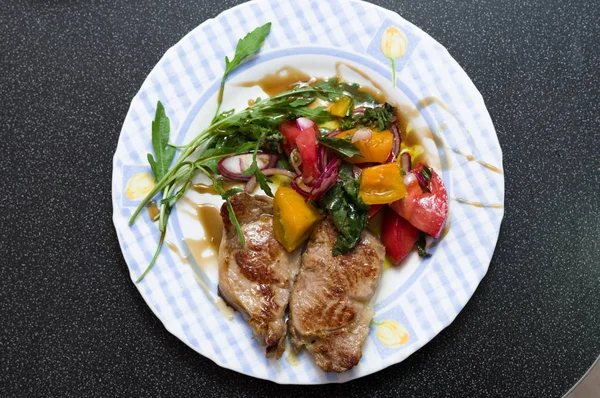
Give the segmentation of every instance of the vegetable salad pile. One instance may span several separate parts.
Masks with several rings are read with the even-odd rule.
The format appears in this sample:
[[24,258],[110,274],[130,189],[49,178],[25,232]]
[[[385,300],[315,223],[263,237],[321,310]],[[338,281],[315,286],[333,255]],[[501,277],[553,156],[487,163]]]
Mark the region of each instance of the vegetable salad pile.
[[[229,199],[243,190],[236,188],[225,190],[222,186],[229,181],[245,181],[245,192],[253,193],[259,185],[266,195],[274,197],[274,233],[277,240],[290,252],[305,242],[315,225],[324,217],[330,217],[340,234],[333,248],[333,255],[345,254],[355,246],[369,221],[382,211],[381,240],[391,261],[397,265],[416,244],[420,255],[425,256],[425,233],[439,238],[448,210],[448,199],[442,180],[434,170],[424,164],[413,165],[408,152],[400,153],[401,136],[396,125],[395,108],[388,103],[379,103],[369,94],[360,90],[360,86],[336,78],[300,83],[291,89],[267,98],[257,98],[252,105],[241,111],[231,110],[220,112],[225,79],[245,58],[259,50],[270,30],[270,23],[258,28],[239,41],[233,61],[227,58],[216,114],[209,126],[184,147],[168,144],[170,124],[162,103],[158,103],[152,127],[152,140],[154,155],[148,154],[148,159],[156,180],[155,187],[141,203],[131,219],[131,224],[145,205],[157,195],[162,194],[159,213],[156,218],[161,235],[155,256],[138,281],[144,277],[155,262],[164,241],[169,214],[178,200],[186,192],[197,172],[206,175],[226,203],[232,223],[236,226],[241,244],[246,244]],[[285,176],[285,181],[273,195],[268,178],[277,175]],[[178,149],[180,153],[175,162],[171,165]],[[199,155],[190,161],[193,153]]]

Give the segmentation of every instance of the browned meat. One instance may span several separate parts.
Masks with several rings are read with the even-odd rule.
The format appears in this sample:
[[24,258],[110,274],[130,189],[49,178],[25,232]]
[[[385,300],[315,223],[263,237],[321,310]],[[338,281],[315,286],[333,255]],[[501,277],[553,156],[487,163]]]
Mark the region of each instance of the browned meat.
[[242,192],[231,198],[231,203],[244,235],[246,243],[245,249],[241,247],[235,227],[231,224],[226,204],[221,207],[221,215],[225,226],[219,252],[219,294],[227,303],[240,312],[253,328],[254,334],[260,343],[267,346],[267,357],[274,355],[279,359],[284,351],[284,341],[287,331],[285,316],[292,287],[300,266],[300,250],[289,253],[274,239],[272,219],[273,203],[271,198],[264,196],[251,196]]
[[362,346],[368,334],[373,312],[370,302],[378,283],[382,270],[385,251],[383,246],[373,234],[365,230],[357,246],[345,255],[332,257],[332,249],[338,234],[331,220],[325,220],[315,230],[302,257],[302,267],[293,289],[290,304],[291,339],[295,349],[299,350],[304,345],[314,357],[318,365],[325,371],[343,372],[352,368],[358,363],[362,355]]

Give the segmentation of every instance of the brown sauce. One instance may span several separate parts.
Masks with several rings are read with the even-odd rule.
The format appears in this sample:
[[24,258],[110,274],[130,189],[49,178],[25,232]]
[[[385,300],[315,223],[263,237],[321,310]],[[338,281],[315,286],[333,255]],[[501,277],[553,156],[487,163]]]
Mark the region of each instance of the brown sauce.
[[291,89],[301,83],[305,83],[314,80],[312,77],[296,68],[289,66],[282,66],[280,69],[273,73],[268,73],[263,77],[257,80],[238,83],[237,85],[243,87],[248,87],[259,86],[264,92],[270,96],[272,96]]
[[468,161],[474,161],[478,163],[489,170],[499,174],[503,174],[502,170],[501,170],[497,167],[490,164],[484,161],[478,159],[471,155],[466,154],[456,148],[450,148],[451,150],[457,154],[464,156]]
[[488,204],[480,202],[471,201],[460,198],[451,198],[454,200],[459,203],[464,204],[470,205],[475,207],[484,208],[493,208],[500,209],[505,207],[501,204]]
[[380,103],[384,103],[387,102],[388,96],[387,92],[383,88],[383,87],[376,82],[371,78],[363,71],[349,64],[342,61],[338,61],[335,66],[336,73],[336,77],[342,78],[341,72],[342,66],[354,72],[369,82],[373,87],[361,86],[359,89],[359,91],[367,93],[374,97],[375,100]]
[[149,201],[146,207],[147,207],[147,211],[150,217],[150,219],[154,221],[157,216],[159,215],[160,211],[160,210],[157,205],[156,201],[152,200],[153,201]]
[[439,106],[447,112],[452,114],[452,113],[448,106],[441,100],[436,97],[432,96],[428,96],[420,100],[417,104],[417,109],[421,110],[426,107],[431,106],[429,105],[435,104]]
[[185,212],[197,219],[200,223],[203,229],[205,236],[199,239],[186,238],[185,241],[189,249],[192,256],[200,266],[208,260],[216,260],[222,236],[223,227],[223,223],[218,209],[211,205],[201,204],[197,204],[189,198],[184,196],[182,200],[192,207],[193,211]]

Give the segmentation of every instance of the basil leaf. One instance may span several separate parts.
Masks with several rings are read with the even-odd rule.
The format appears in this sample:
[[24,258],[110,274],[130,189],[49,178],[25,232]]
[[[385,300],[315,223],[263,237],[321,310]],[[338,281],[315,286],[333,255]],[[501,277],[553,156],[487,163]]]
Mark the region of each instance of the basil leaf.
[[357,156],[362,157],[360,150],[355,145],[348,141],[340,138],[330,137],[320,137],[318,140],[321,144],[331,149],[335,152],[342,156],[348,157]]
[[338,237],[333,247],[332,254],[335,256],[343,254],[355,247],[359,240],[362,232],[367,223],[367,214],[368,206],[357,197],[358,191],[359,183],[354,177],[351,166],[345,163],[340,169],[338,176],[340,180],[326,193],[322,201],[323,208],[327,209],[335,226],[338,231]]

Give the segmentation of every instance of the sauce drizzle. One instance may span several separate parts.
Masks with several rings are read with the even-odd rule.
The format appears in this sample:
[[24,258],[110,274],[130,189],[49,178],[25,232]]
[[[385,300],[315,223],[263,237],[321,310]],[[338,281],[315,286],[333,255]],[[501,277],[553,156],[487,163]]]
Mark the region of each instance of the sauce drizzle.
[[259,86],[264,92],[270,96],[272,96],[288,90],[302,83],[314,81],[315,79],[298,69],[291,66],[284,66],[273,73],[268,73],[263,77],[257,80],[238,83],[237,86],[244,87],[248,87]]
[[491,171],[499,174],[503,174],[502,170],[501,170],[497,167],[490,164],[484,161],[478,159],[471,155],[466,154],[458,149],[456,148],[449,148],[455,153],[463,156],[469,161],[474,161]]
[[157,216],[159,215],[160,211],[160,210],[157,205],[156,201],[152,200],[153,201],[149,201],[147,205],[147,211],[149,215],[151,220],[154,221]]
[[347,63],[342,61],[338,61],[335,66],[336,73],[336,77],[342,78],[341,74],[341,70],[342,66],[345,67],[354,72],[369,82],[373,87],[360,86],[359,91],[367,93],[374,97],[377,102],[384,103],[388,100],[388,95],[381,85],[380,85],[370,77],[363,71]]
[[453,198],[451,199],[459,203],[464,204],[470,205],[475,207],[484,208],[493,208],[500,209],[505,207],[501,204],[488,204],[480,202],[471,201],[460,198]]

